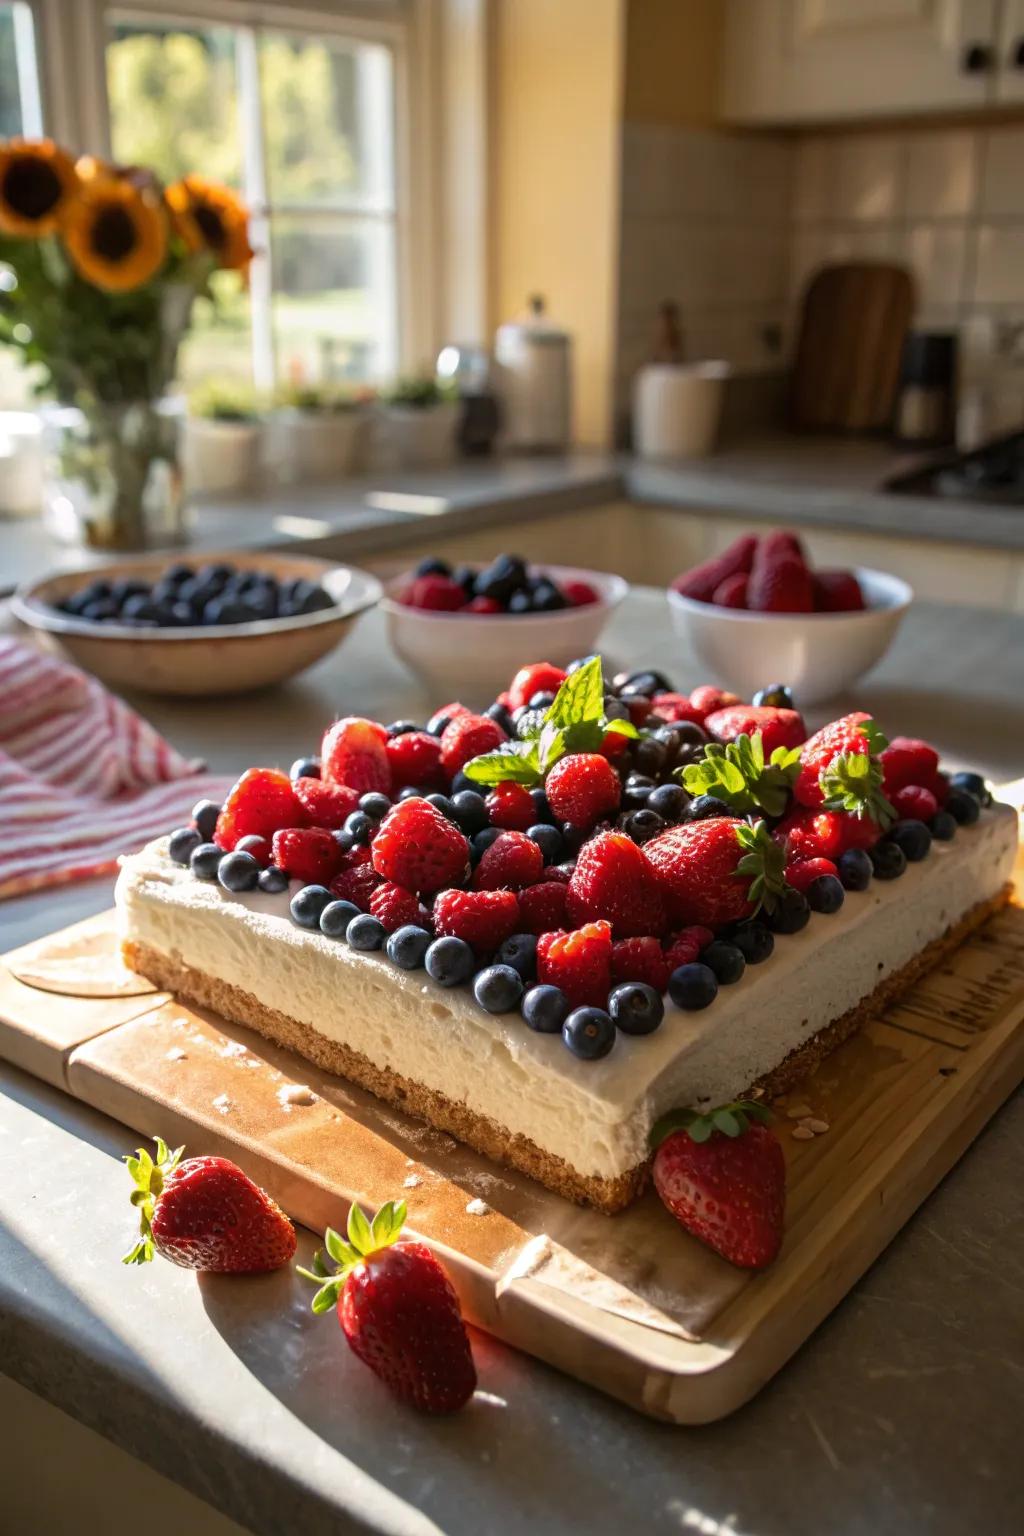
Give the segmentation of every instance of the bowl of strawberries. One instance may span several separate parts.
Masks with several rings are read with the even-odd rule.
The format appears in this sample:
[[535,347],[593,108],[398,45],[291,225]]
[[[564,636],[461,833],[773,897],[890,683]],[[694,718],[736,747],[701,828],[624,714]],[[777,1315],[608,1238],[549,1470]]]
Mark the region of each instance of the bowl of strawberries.
[[674,629],[691,644],[697,658],[722,684],[747,697],[767,674],[783,680],[801,705],[811,705],[838,696],[879,661],[888,648],[914,595],[908,584],[891,574],[861,567],[849,569],[813,569],[797,535],[781,529],[762,536],[743,535],[719,555],[675,577],[667,592]]

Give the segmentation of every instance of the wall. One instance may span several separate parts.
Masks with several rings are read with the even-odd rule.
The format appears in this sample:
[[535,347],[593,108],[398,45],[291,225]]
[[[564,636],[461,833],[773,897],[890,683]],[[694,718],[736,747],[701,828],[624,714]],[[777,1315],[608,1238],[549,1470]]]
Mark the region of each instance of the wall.
[[623,115],[626,121],[684,126],[708,126],[717,115],[720,58],[724,32],[725,9],[720,0],[629,0],[626,22],[625,65]]

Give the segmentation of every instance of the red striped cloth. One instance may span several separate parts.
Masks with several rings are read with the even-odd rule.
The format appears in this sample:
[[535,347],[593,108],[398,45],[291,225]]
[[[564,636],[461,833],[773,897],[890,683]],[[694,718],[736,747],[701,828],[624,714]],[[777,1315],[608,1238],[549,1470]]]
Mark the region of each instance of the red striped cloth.
[[0,899],[47,885],[112,872],[119,855],[184,822],[198,798],[222,799],[231,780],[203,773],[203,763],[184,759],[148,723],[94,679],[74,667],[8,637],[0,636]]

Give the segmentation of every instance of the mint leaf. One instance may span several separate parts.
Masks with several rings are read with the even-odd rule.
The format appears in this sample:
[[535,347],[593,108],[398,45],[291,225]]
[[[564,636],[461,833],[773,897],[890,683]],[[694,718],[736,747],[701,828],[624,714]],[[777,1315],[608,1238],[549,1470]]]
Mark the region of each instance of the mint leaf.
[[640,739],[641,731],[629,720],[615,718],[617,719],[606,719],[603,723],[604,732],[621,735],[629,739]]
[[574,672],[569,674],[562,683],[545,717],[546,722],[565,728],[584,722],[598,722],[604,715],[604,688],[602,664],[600,656],[595,656]]
[[546,774],[566,752],[566,731],[552,722],[544,724],[537,747],[537,756],[541,774]]
[[463,772],[476,783],[488,787],[509,781],[531,786],[541,783],[542,774],[539,762],[538,745],[536,741],[505,745],[471,760],[464,765]]

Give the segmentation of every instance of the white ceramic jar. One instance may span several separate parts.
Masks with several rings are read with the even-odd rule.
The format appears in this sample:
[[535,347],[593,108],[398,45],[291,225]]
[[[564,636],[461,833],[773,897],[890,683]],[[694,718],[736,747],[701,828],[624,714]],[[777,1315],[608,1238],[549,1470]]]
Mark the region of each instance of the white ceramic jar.
[[572,347],[569,334],[547,320],[543,298],[533,296],[527,317],[499,326],[495,343],[496,383],[503,406],[503,445],[517,451],[560,452],[568,448],[571,434],[571,381]]
[[650,364],[640,370],[635,380],[633,406],[633,447],[639,457],[654,459],[685,459],[705,456],[713,451],[717,436],[729,366],[723,361],[705,361],[689,364]]

